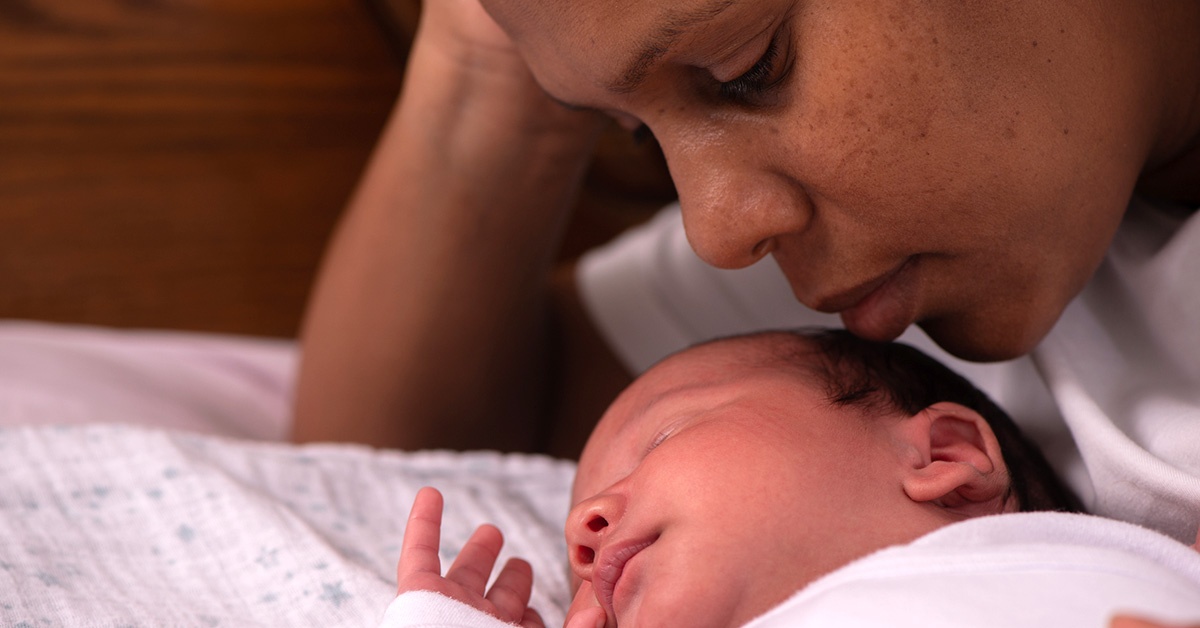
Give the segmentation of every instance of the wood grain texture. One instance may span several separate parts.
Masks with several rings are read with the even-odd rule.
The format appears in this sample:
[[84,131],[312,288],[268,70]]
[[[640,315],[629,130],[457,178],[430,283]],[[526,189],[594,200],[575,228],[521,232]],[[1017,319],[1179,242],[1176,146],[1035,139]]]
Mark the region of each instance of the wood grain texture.
[[[419,0],[0,0],[0,318],[20,318],[129,327],[149,327],[293,337],[323,248],[394,102],[420,11]],[[615,125],[603,139],[563,245],[562,258],[569,259],[645,218],[674,195],[664,162],[654,143],[639,145]]]
[[289,336],[294,333],[324,242],[357,177],[398,90],[402,70],[372,13],[354,0],[6,0],[0,3],[0,317]]

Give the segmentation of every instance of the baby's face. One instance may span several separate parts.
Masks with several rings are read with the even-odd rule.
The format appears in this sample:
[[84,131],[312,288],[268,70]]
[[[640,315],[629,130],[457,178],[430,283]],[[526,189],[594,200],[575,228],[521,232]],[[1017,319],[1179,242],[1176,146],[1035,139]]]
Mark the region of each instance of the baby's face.
[[911,540],[946,523],[927,506],[908,500],[897,479],[910,453],[882,427],[904,417],[862,416],[857,411],[832,407],[810,377],[793,368],[749,364],[742,358],[755,350],[752,343],[737,341],[709,345],[680,354],[655,367],[626,390],[601,419],[581,458],[566,534],[572,570],[583,581],[571,612],[598,603],[606,610],[609,626],[737,626],[763,613],[815,578],[876,549]]

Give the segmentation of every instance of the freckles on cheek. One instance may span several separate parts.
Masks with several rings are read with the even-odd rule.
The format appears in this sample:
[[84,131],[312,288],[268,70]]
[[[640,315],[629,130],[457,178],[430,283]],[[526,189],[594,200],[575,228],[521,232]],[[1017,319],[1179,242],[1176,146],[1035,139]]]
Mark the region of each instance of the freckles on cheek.
[[834,109],[826,109],[806,123],[802,141],[793,143],[788,159],[799,168],[799,175],[809,195],[816,201],[822,198],[844,202],[847,194],[857,197],[862,196],[872,188],[880,171],[880,159],[879,137],[874,129],[856,119],[850,119]]
[[[948,84],[946,61],[936,26],[899,16],[881,24],[875,9],[855,22],[841,15],[828,27],[842,36],[824,38],[805,53],[811,58],[800,71],[794,100],[803,111],[801,130],[807,136],[804,151],[816,169],[816,179],[837,182],[837,187],[903,184],[938,158],[938,143],[955,134],[956,125],[943,117],[949,95],[958,91]],[[921,7],[910,7],[914,14],[921,13]]]
[[[873,215],[905,198],[917,202],[935,191],[952,187],[958,153],[962,152],[951,135],[940,129],[931,107],[918,97],[911,99],[879,96],[886,85],[855,80],[839,89],[836,98],[832,98],[809,117],[804,148],[793,157],[807,170],[810,192],[836,204],[870,208]],[[917,96],[910,94],[891,94],[898,97]]]
[[801,100],[789,125],[791,160],[804,168],[806,181],[819,189],[834,182],[852,182],[877,169],[881,144],[887,137],[891,114],[879,110],[872,101],[865,98],[864,93],[872,93],[871,89],[861,87],[860,80],[852,76],[843,79],[838,72],[827,78],[813,77],[805,91],[807,100]]

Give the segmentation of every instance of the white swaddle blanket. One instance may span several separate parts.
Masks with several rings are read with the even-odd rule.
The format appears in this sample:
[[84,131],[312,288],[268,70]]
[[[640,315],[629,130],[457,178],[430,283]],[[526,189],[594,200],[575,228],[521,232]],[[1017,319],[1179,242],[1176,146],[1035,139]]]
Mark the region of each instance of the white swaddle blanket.
[[[1019,513],[971,519],[942,528],[910,544],[885,549],[854,562],[815,581],[778,606],[746,624],[745,628],[959,628],[967,625],[973,628],[1106,628],[1114,614],[1123,613],[1179,624],[1200,622],[1200,553],[1163,535],[1131,524],[1084,515],[1057,513]],[[423,591],[400,595],[390,607],[382,628],[505,628],[505,624],[447,597]]]
[[1127,523],[1086,515],[1041,512],[1001,515],[968,520],[942,528],[910,544],[886,549],[853,563],[817,581],[746,628],[837,627],[842,628],[959,628],[1059,627],[1106,628],[1114,615],[1123,613],[1170,623],[1190,624],[1200,621],[1200,553],[1159,533]]
[[533,563],[537,582],[532,600],[550,623],[561,622],[569,595],[561,533],[574,467],[569,463],[538,456],[435,452],[404,454],[351,446],[305,446],[249,442],[126,426],[0,427],[0,626],[373,626],[394,596],[395,571],[405,520],[417,489],[430,484],[446,495],[442,559],[449,562],[478,523],[493,522],[507,534],[504,556],[520,555]]

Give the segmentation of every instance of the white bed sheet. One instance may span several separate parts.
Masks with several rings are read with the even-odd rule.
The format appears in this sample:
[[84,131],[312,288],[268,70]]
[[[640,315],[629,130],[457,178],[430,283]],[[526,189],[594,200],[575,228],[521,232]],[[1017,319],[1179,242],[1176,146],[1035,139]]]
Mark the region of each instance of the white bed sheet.
[[395,568],[407,512],[419,487],[436,485],[447,497],[442,559],[449,561],[478,523],[496,523],[508,535],[504,556],[519,555],[533,563],[537,579],[533,602],[551,625],[561,621],[569,595],[562,530],[574,465],[538,456],[504,456],[492,453],[391,452],[346,445],[295,446],[284,443],[297,348],[290,342],[194,333],[135,331],[0,320],[0,626],[375,626],[394,597]]
[[251,439],[283,440],[288,432],[290,402],[297,356],[296,344],[290,341],[212,334],[148,330],[119,330],[110,328],[8,320],[0,321],[0,425],[126,423]]

